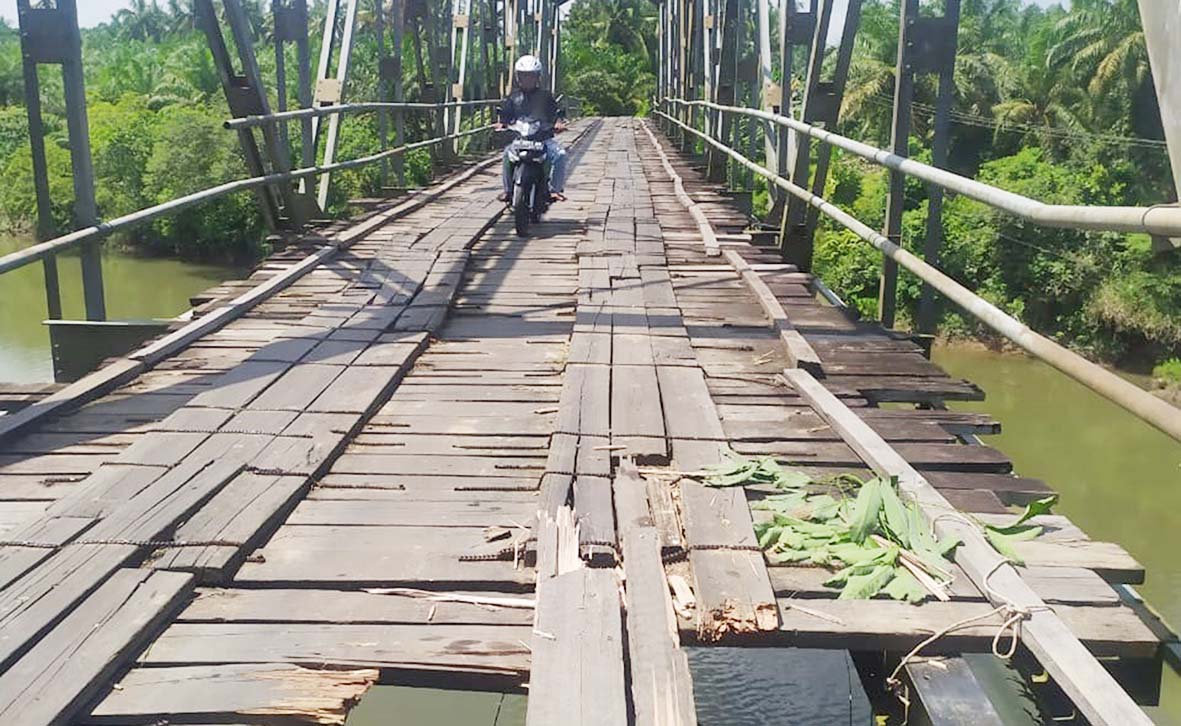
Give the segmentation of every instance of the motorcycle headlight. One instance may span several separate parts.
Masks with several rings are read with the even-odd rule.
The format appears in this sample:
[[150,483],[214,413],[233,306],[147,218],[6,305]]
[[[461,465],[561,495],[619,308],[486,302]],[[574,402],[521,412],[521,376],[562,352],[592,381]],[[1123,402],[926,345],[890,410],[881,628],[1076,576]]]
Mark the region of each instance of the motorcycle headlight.
[[520,158],[519,154],[514,148],[510,148],[508,153],[508,157],[510,162],[515,163],[519,162]]

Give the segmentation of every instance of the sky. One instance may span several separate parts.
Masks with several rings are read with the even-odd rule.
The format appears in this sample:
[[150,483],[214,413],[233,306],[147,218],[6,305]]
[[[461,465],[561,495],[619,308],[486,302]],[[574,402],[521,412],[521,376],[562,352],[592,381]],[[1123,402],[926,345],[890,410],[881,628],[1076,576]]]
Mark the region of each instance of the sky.
[[[83,27],[91,27],[107,20],[118,10],[126,7],[130,4],[129,0],[78,0],[79,23]],[[0,15],[11,24],[16,24],[16,0],[0,0]],[[837,0],[837,4],[834,8],[834,27],[841,27],[837,21],[843,20],[845,0]],[[1032,4],[1046,6],[1059,2],[1059,0],[1026,0]],[[1063,5],[1069,5],[1068,0],[1061,0]]]

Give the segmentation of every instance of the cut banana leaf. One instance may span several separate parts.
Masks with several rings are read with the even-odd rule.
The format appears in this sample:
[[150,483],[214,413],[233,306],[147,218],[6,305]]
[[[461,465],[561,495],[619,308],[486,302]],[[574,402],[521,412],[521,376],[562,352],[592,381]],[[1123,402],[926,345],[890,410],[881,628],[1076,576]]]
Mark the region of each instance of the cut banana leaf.
[[852,599],[859,600],[872,598],[888,585],[895,575],[895,567],[891,564],[882,564],[875,567],[867,574],[850,576],[837,599]]
[[850,525],[850,538],[853,542],[860,543],[866,540],[875,529],[882,503],[882,482],[875,478],[867,482],[863,485],[853,506]]
[[900,567],[895,570],[894,577],[884,589],[885,594],[896,600],[904,600],[913,604],[921,603],[930,594],[910,572]]

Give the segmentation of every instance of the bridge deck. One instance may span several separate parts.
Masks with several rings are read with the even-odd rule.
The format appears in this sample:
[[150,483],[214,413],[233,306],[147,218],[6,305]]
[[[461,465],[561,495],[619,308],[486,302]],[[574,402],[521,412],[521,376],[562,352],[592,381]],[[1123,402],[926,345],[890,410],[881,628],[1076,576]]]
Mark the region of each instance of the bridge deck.
[[[350,704],[378,679],[508,689],[531,683],[531,723],[556,723],[582,711],[585,722],[612,724],[693,710],[682,643],[790,644],[840,650],[906,650],[943,626],[990,609],[981,593],[961,575],[948,602],[837,601],[818,568],[767,566],[754,541],[749,501],[767,494],[757,488],[710,489],[684,474],[718,461],[720,442],[743,454],[766,454],[813,473],[868,472],[859,455],[780,375],[790,359],[758,296],[724,257],[710,256],[638,120],[585,121],[573,151],[569,197],[525,240],[499,214],[496,165],[455,184],[431,203],[372,218],[374,230],[233,321],[200,337],[139,376],[73,411],[39,418],[0,446],[0,599],[0,721],[6,724],[175,722],[213,724],[339,723]],[[942,403],[983,395],[927,361],[915,344],[817,300],[808,281],[741,233],[746,220],[683,159],[666,150],[723,241],[754,268],[823,363],[823,385],[867,422],[960,509],[987,519],[1048,492],[1043,482],[1017,477],[1000,451],[964,440],[998,430],[988,417],[942,410]],[[1092,541],[1063,517],[1046,517],[1047,535],[1023,545],[1028,581],[1095,653],[1135,663],[1157,662],[1161,641],[1109,584],[1141,582],[1142,568],[1117,545]],[[997,624],[988,622],[940,640],[934,651],[988,651]],[[255,279],[279,276],[304,254],[302,247],[274,256]],[[558,512],[570,489],[578,530],[571,534]],[[678,594],[673,621],[666,576]],[[342,224],[324,236],[351,234]]]

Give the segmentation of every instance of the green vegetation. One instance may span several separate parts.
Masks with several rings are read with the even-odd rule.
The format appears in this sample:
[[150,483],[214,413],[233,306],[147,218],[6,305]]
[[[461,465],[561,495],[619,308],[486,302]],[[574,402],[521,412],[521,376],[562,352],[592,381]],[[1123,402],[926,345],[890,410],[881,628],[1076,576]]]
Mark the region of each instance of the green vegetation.
[[[1050,203],[1104,205],[1152,205],[1175,199],[1136,0],[1072,0],[1069,7],[1042,8],[1022,0],[963,0],[949,166],[953,171]],[[1181,353],[1181,268],[1177,253],[1157,254],[1147,236],[1043,229],[954,194],[945,201],[941,266],[956,279],[1037,330],[1102,359],[1156,360]],[[585,95],[601,111],[643,113],[642,99],[654,94],[654,78],[624,73],[623,52],[632,68],[653,68],[654,10],[646,0],[576,3],[563,37],[573,50],[564,61],[568,90]],[[897,46],[898,0],[865,0],[838,132],[879,146],[888,144]],[[881,255],[864,241],[823,219],[816,240],[815,267],[829,285],[868,316],[876,315]],[[862,160],[836,153],[825,196],[875,228],[882,228],[887,186],[886,173]],[[910,144],[912,156],[929,162],[935,82],[928,74],[918,78]],[[926,188],[912,179],[907,186],[903,242],[912,251],[921,250],[925,236]],[[946,307],[939,331],[945,335],[990,338],[992,331]],[[906,325],[917,308],[920,287],[917,280],[903,271],[899,281],[900,324]],[[754,17],[747,19],[739,64],[754,63]],[[741,121],[737,146],[759,155],[763,142],[749,137],[749,125]],[[754,181],[756,211],[770,208],[765,183]],[[750,89],[742,85],[738,102],[751,104]],[[790,80],[798,103],[803,77]],[[750,184],[743,173],[730,181],[739,188]],[[801,48],[792,66],[801,70],[806,62]]]
[[1160,363],[1154,367],[1152,373],[1153,377],[1161,387],[1181,387],[1181,359],[1177,358],[1170,358]]
[[[90,130],[100,218],[109,218],[248,175],[235,135],[221,127],[229,112],[204,34],[194,27],[191,3],[180,0],[135,0],[130,8],[117,13],[110,22],[82,32]],[[246,192],[213,201],[130,232],[121,242],[148,253],[199,259],[248,260],[263,253],[264,230],[252,193]],[[10,232],[31,231],[37,220],[17,30],[0,21],[0,164],[6,183],[0,191],[0,229]],[[46,65],[40,70],[43,113],[55,232],[71,230],[72,188],[61,76]],[[360,12],[349,89],[352,99],[378,99],[376,38],[372,11]],[[255,53],[273,105],[275,59],[269,2],[246,0],[242,3],[252,26]],[[337,158],[342,160],[375,153],[380,147],[376,114],[345,118]],[[378,192],[379,168],[375,165],[335,174],[328,213],[341,214],[348,199]],[[403,51],[407,99],[418,99],[429,93],[429,80],[416,73],[415,48],[409,31]],[[418,149],[406,158],[407,184],[422,184],[428,179],[430,153]],[[326,2],[309,2],[312,59],[316,59]],[[428,138],[428,117],[422,113],[407,116],[407,138]],[[291,162],[299,160],[300,125],[291,123]],[[474,86],[484,83],[486,70],[479,60],[468,72]],[[295,76],[295,50],[288,45],[287,65],[291,79]],[[289,81],[288,107],[298,108],[294,81]],[[442,28],[443,3],[429,3]]]

